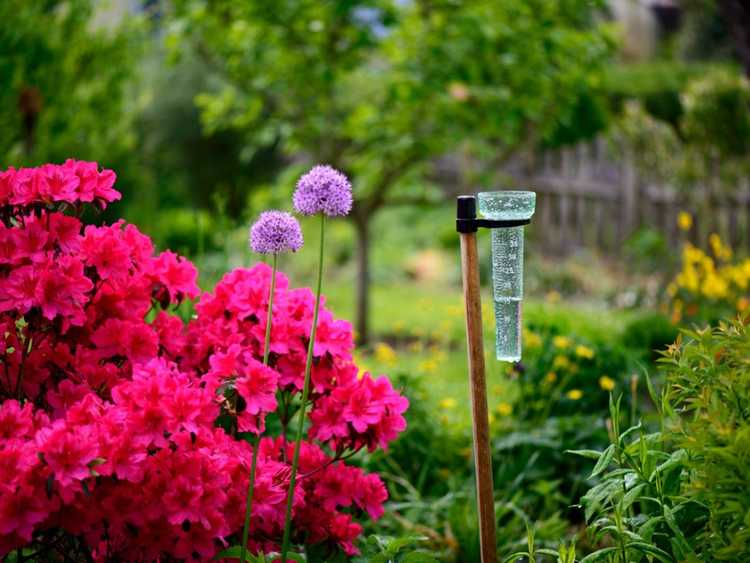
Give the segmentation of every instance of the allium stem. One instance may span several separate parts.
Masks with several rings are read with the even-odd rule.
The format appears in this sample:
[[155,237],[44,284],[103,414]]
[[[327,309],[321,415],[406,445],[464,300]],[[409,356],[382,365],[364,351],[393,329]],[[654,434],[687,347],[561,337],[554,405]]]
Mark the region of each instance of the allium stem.
[[321,292],[324,255],[325,221],[326,214],[320,212],[320,240],[316,295],[313,318],[305,368],[304,382],[301,403],[299,411],[299,419],[292,462],[285,517],[281,556],[281,561],[285,561],[289,547],[291,527],[291,517],[299,458],[307,404],[309,393],[314,346],[317,327]]
[[273,254],[272,265],[272,275],[268,304],[267,322],[265,334],[264,347],[263,364],[268,365],[270,353],[271,330],[273,317],[272,312],[275,291],[277,267],[278,254]]
[[[260,435],[259,435],[253,448],[250,476],[246,504],[246,508],[242,538],[240,562],[244,563],[246,559],[247,545],[249,530],[249,526],[256,473],[258,453],[260,442]],[[274,253],[272,263],[272,273],[268,304],[267,323],[266,327],[264,345],[263,364],[267,366],[269,361],[270,351],[271,330],[273,314],[273,304],[275,292],[278,254]]]

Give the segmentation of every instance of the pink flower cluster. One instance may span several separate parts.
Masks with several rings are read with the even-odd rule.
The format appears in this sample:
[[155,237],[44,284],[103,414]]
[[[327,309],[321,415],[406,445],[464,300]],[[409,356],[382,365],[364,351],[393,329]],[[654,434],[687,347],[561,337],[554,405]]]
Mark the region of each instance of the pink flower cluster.
[[100,171],[97,163],[93,162],[77,161],[68,159],[63,165],[47,164],[37,168],[22,168],[18,170],[12,167],[0,174],[0,206],[8,205],[19,206],[44,205],[55,203],[64,203],[75,205],[82,203],[95,203],[103,209],[109,203],[120,199],[121,194],[113,188],[117,175],[111,170]]
[[[168,309],[199,296],[194,265],[169,251],[155,254],[152,242],[132,225],[86,226],[64,211],[92,201],[101,207],[121,196],[113,188],[115,174],[92,163],[68,161],[63,165],[0,172],[0,344],[5,352],[0,370],[0,556],[21,546],[32,545],[42,558],[53,546],[77,541],[96,560],[210,559],[241,532],[252,450],[244,435],[265,432],[267,416],[274,414],[274,434],[261,440],[250,529],[250,546],[253,551],[277,549],[282,532],[293,445],[282,432],[293,413],[302,384],[315,297],[308,289],[291,289],[285,276],[277,275],[269,367],[261,363],[271,272],[265,265],[230,272],[195,305],[196,316],[186,324]],[[355,520],[360,514],[379,518],[388,493],[378,476],[345,464],[342,459],[360,449],[385,448],[405,426],[403,414],[408,405],[385,378],[361,374],[352,359],[352,327],[322,309],[314,351],[309,440],[303,443],[293,516],[297,541],[325,542],[352,555],[362,528]]]

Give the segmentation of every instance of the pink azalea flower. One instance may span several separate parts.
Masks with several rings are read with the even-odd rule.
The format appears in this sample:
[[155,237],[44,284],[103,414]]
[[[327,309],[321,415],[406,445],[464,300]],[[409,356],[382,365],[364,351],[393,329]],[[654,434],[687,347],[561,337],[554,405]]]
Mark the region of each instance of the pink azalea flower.
[[87,427],[69,428],[63,420],[58,420],[51,427],[43,429],[38,433],[36,441],[45,463],[53,471],[55,480],[65,487],[91,476],[88,464],[98,456],[98,445],[95,437]]

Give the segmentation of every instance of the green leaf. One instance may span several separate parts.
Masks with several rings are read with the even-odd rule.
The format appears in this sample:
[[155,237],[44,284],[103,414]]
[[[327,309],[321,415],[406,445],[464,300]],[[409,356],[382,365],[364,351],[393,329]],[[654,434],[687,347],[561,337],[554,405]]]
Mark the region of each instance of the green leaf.
[[628,509],[639,496],[641,492],[642,492],[646,485],[645,482],[637,485],[632,488],[624,495],[620,502],[621,508],[624,511]]
[[673,558],[666,552],[662,550],[654,545],[644,542],[635,541],[629,543],[628,546],[638,549],[656,558],[665,563],[673,563]]
[[402,560],[403,563],[437,563],[438,560],[431,555],[425,552],[416,551],[406,554]]
[[660,409],[660,402],[652,381],[647,369],[642,365],[640,365],[642,371],[644,375],[646,382],[648,393],[655,407],[658,412]]
[[645,540],[650,541],[653,534],[655,530],[659,523],[663,521],[663,516],[653,516],[647,520],[642,524],[638,530],[640,536],[644,538]]
[[611,444],[603,453],[599,459],[591,473],[590,478],[595,477],[605,471],[610,464],[614,455],[615,451],[615,445]]
[[604,560],[608,555],[617,551],[619,549],[616,547],[607,547],[592,553],[581,559],[580,563],[595,563]]
[[662,474],[673,468],[683,465],[687,459],[687,452],[683,449],[679,449],[672,453],[668,459],[668,460],[656,467],[649,477],[649,481],[653,481],[658,473]]
[[638,421],[640,422],[636,425],[631,427],[623,433],[620,437],[620,444],[624,444],[625,439],[631,434],[640,430],[643,426],[642,427],[642,422]]
[[602,454],[602,452],[596,450],[586,449],[580,450],[565,450],[565,453],[579,456],[590,459],[594,459],[598,460]]
[[667,506],[663,504],[662,509],[665,521],[674,534],[675,536],[673,540],[679,548],[682,553],[686,555],[694,553],[678,524],[671,509]]

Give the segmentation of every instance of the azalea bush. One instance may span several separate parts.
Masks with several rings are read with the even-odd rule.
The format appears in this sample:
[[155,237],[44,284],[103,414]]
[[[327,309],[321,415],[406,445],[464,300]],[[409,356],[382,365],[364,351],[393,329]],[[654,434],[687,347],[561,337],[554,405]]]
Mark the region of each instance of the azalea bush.
[[[208,559],[240,540],[253,450],[250,438],[260,436],[248,543],[251,553],[279,551],[295,443],[287,438],[289,426],[299,410],[315,299],[309,288],[292,289],[283,273],[276,277],[268,364],[262,363],[272,269],[263,264],[228,272],[211,293],[200,294],[195,266],[170,251],[156,253],[151,240],[131,224],[84,225],[80,218],[86,206],[101,210],[121,196],[114,188],[115,174],[92,163],[69,160],[63,164],[0,172],[0,332],[3,346],[0,386],[0,556],[21,548],[25,557],[109,560]],[[380,478],[344,461],[361,450],[383,449],[404,429],[407,400],[394,390],[388,379],[360,372],[353,360],[352,327],[321,307],[312,354],[307,431],[301,443],[292,514],[294,544],[314,545],[323,559],[358,553],[355,543],[362,530],[359,517],[379,518],[388,494]],[[186,323],[177,312],[182,303],[198,298],[192,318]]]

